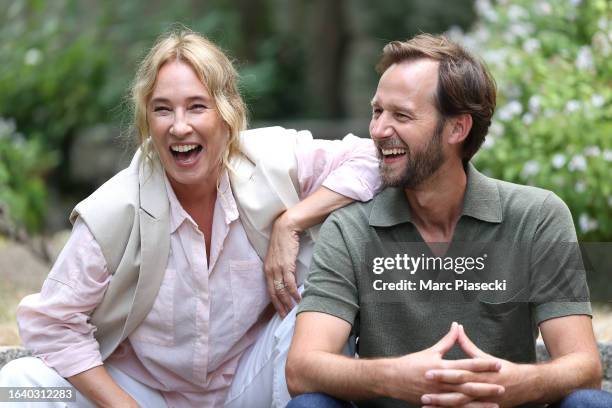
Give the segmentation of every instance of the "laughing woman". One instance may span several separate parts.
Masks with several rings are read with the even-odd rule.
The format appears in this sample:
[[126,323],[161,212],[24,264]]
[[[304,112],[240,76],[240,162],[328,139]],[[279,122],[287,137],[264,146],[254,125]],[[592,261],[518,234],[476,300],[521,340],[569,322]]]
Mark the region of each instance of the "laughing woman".
[[284,379],[284,361],[293,326],[292,306],[309,265],[316,225],[331,211],[354,200],[369,200],[379,187],[376,155],[371,142],[348,135],[341,141],[314,141],[308,132],[296,132],[277,127],[247,131],[244,104],[236,88],[237,75],[228,58],[214,45],[194,32],[177,32],[161,37],[141,63],[132,90],[134,117],[140,146],[129,167],[111,179],[72,210],[73,232],[39,293],[25,297],[18,307],[17,316],[23,343],[35,356],[12,361],[0,372],[0,386],[74,386],[78,392],[75,406],[269,407],[282,406],[289,400]]

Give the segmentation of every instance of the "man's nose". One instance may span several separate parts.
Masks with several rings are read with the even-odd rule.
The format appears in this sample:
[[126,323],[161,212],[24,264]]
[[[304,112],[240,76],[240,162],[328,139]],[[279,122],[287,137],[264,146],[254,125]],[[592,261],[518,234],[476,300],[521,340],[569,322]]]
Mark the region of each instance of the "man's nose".
[[370,135],[373,140],[387,138],[393,135],[393,130],[390,124],[387,116],[385,111],[376,118],[372,118],[370,125]]

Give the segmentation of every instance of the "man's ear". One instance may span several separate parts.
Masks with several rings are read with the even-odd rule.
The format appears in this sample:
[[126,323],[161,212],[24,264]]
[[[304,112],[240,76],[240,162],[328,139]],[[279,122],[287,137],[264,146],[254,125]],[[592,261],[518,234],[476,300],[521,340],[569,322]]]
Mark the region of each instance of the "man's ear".
[[471,114],[462,114],[451,118],[451,124],[452,128],[448,140],[449,144],[461,144],[465,139],[469,133],[473,124]]

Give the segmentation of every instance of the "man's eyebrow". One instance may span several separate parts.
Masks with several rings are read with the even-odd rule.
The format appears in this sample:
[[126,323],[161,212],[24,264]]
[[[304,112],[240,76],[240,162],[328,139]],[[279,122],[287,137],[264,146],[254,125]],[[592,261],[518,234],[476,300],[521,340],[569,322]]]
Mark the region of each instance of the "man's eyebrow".
[[[389,103],[387,107],[387,108],[397,112],[398,111],[403,112],[411,116],[415,116],[415,111],[411,108],[407,106],[403,106],[393,103]],[[369,103],[373,106],[379,106],[379,104],[375,97]]]

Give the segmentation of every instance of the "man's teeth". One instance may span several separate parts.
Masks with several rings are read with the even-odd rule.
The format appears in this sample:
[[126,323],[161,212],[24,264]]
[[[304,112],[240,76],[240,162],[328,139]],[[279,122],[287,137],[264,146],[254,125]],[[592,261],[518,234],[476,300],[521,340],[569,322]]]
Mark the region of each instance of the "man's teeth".
[[182,152],[182,153],[190,151],[197,148],[199,146],[195,144],[192,145],[180,145],[172,146],[170,147],[172,151],[177,152]]
[[405,154],[405,149],[401,148],[396,148],[392,149],[382,149],[383,156],[384,155],[394,155]]

